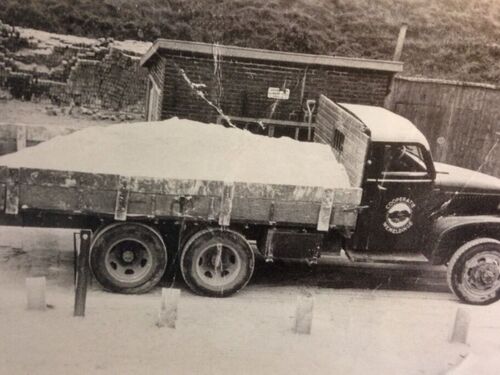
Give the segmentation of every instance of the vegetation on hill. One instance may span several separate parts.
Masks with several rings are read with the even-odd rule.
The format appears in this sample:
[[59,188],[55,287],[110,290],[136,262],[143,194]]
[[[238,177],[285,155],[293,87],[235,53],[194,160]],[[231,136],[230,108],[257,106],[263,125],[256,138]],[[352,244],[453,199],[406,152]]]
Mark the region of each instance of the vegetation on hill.
[[497,84],[500,80],[500,0],[494,0],[22,0],[1,0],[0,5],[0,19],[9,24],[42,29],[47,31],[97,37],[107,36],[122,39],[154,40],[158,37],[209,42],[279,50],[382,59],[391,59],[400,25],[406,21],[409,27],[402,58],[405,63],[405,74],[485,82]]

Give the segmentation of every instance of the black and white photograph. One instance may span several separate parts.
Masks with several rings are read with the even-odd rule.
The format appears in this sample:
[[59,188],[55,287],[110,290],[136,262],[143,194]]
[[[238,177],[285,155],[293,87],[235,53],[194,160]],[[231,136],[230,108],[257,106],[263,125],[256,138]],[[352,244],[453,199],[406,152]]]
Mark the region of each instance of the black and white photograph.
[[0,375],[455,375],[500,375],[500,10],[500,0],[0,0]]

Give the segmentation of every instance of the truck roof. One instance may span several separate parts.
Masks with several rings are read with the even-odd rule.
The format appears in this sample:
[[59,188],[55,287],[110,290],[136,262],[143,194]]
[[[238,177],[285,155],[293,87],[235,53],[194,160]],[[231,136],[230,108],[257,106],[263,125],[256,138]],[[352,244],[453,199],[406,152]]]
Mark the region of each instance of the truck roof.
[[430,148],[427,140],[423,134],[418,130],[414,124],[407,119],[388,110],[381,107],[355,104],[339,103],[339,105],[355,116],[368,127],[371,133],[371,140],[377,142],[392,142],[417,143],[421,144],[429,150]]

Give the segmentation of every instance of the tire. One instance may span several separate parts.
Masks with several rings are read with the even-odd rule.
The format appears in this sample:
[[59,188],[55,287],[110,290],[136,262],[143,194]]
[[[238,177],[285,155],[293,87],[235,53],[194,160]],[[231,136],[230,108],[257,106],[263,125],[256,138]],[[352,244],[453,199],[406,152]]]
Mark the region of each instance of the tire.
[[500,299],[500,241],[489,238],[479,238],[462,245],[451,258],[448,264],[447,273],[447,279],[449,287],[460,300],[469,304],[478,305],[488,305]]
[[202,230],[191,236],[183,248],[181,258],[181,272],[186,283],[193,292],[200,295],[214,297],[227,297],[237,292],[245,286],[250,280],[254,270],[255,263],[253,251],[244,237],[239,233],[221,228],[213,229],[207,228]]
[[90,257],[90,267],[95,277],[102,286],[109,291],[127,294],[135,294],[146,293],[156,286],[161,279],[165,271],[167,263],[167,251],[161,235],[154,229],[146,225],[138,223],[114,223],[99,231],[92,242]]

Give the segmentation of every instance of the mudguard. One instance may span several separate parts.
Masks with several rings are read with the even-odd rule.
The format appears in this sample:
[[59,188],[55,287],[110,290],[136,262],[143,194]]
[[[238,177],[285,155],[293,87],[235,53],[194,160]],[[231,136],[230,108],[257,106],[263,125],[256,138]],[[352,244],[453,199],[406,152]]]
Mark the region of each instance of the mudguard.
[[474,216],[455,216],[441,217],[434,223],[431,237],[424,248],[423,253],[429,260],[433,264],[439,265],[447,263],[455,251],[462,245],[467,242],[476,238],[486,237],[500,240],[500,216],[486,215],[476,215]]

